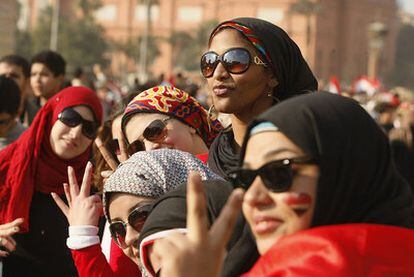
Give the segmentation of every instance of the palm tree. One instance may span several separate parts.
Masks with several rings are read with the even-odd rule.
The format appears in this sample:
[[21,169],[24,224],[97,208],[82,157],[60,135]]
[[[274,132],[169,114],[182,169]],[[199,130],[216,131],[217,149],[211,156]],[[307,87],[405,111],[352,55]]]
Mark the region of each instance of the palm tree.
[[311,0],[298,0],[290,6],[289,13],[295,14],[294,13],[302,15],[306,17],[306,42],[307,48],[308,48],[310,44],[311,30],[311,20],[312,16],[320,12],[321,10],[321,4]]

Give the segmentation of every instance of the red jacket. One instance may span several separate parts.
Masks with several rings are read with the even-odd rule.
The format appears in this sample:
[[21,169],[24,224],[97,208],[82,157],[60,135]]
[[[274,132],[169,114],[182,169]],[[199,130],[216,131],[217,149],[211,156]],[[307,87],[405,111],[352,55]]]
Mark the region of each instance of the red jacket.
[[414,276],[414,230],[390,226],[369,224],[349,224],[314,228],[282,238],[258,260],[252,269],[243,277],[262,276]]
[[107,261],[99,243],[95,245],[78,250],[71,250],[74,261],[80,277],[106,277],[127,276],[140,277],[141,273],[138,266],[124,254],[120,248],[111,240],[111,244],[110,265]]

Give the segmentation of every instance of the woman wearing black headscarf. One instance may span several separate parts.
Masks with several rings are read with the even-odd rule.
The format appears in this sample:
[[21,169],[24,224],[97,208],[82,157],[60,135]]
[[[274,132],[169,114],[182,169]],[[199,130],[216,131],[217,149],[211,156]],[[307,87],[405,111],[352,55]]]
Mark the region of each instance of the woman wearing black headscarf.
[[[268,110],[250,125],[241,151],[242,157],[236,176],[239,183],[247,190],[243,199],[243,213],[252,230],[261,257],[247,276],[360,276],[373,275],[411,276],[414,272],[412,257],[414,253],[414,197],[408,185],[395,168],[388,140],[386,136],[374,121],[356,101],[339,96],[322,92],[292,98]],[[212,266],[207,270],[203,270],[203,276],[216,276],[220,266],[213,266],[219,263],[224,251],[215,246],[224,245],[219,238],[228,236],[228,227],[217,233],[217,226],[228,226],[239,208],[237,199],[232,196],[222,216],[213,225],[210,231],[216,236],[206,235],[202,229],[191,227],[204,222],[199,203],[203,203],[199,185],[192,179],[188,203],[192,205],[187,221],[192,223],[189,228],[188,237],[176,237],[155,243],[154,252],[163,260],[162,252],[168,250],[168,264],[162,268],[172,276],[174,272],[185,272],[190,276],[198,270],[193,265],[201,261]]]
[[206,79],[211,93],[215,110],[222,113],[231,114],[231,127],[224,131],[214,142],[210,149],[208,163],[212,170],[228,180],[230,171],[237,166],[238,154],[248,123],[255,117],[276,103],[297,95],[308,93],[317,89],[317,82],[295,42],[280,28],[266,21],[254,18],[238,18],[219,24],[213,31],[210,37],[208,52],[201,57],[201,72]]

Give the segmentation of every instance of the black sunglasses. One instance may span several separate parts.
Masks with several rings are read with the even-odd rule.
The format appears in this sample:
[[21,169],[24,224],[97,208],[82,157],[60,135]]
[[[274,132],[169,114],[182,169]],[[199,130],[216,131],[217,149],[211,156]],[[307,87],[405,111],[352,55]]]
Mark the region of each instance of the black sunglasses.
[[202,74],[205,78],[209,78],[213,76],[215,69],[220,61],[224,67],[229,73],[236,74],[241,74],[248,70],[251,63],[262,66],[266,67],[267,65],[257,56],[252,57],[250,53],[247,49],[243,48],[231,48],[221,55],[219,55],[212,51],[206,53],[202,55],[200,63],[201,70]]
[[97,122],[88,120],[86,120],[77,112],[74,109],[70,108],[65,108],[58,116],[58,120],[59,120],[66,125],[72,128],[77,126],[82,123],[82,134],[86,137],[90,139],[94,139],[96,137],[99,126]]
[[127,151],[129,155],[132,155],[137,152],[146,150],[145,149],[145,145],[143,141],[143,139],[145,139],[152,142],[160,142],[164,140],[167,136],[168,134],[168,130],[166,127],[166,122],[172,118],[168,117],[161,120],[162,119],[157,119],[151,122],[145,129],[142,135],[136,140],[131,143],[127,146]]
[[140,232],[151,210],[152,205],[148,203],[141,205],[134,209],[128,216],[128,222],[126,223],[122,221],[111,221],[109,227],[111,235],[117,245],[122,248],[126,248],[127,246],[125,241],[127,225],[129,225],[133,228],[138,232]]
[[248,189],[255,179],[257,175],[259,175],[267,189],[273,192],[283,192],[287,191],[291,188],[293,180],[295,173],[294,169],[292,168],[292,164],[312,164],[316,163],[315,159],[311,157],[305,156],[307,157],[301,157],[288,159],[276,160],[267,163],[258,169],[256,170],[243,169],[239,169],[233,172],[232,177],[234,182],[236,186],[240,186],[246,190]]

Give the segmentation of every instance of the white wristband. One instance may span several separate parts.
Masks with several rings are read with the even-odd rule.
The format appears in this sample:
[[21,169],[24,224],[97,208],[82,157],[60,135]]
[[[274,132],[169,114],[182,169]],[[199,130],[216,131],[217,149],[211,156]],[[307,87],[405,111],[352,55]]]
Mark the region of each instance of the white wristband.
[[99,238],[97,234],[99,230],[96,226],[88,225],[85,225],[81,226],[69,226],[69,236],[67,240],[67,247],[73,250],[77,250],[85,248],[94,245],[99,244]]

